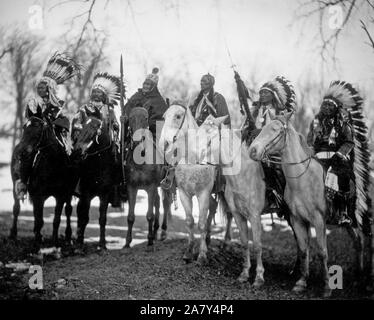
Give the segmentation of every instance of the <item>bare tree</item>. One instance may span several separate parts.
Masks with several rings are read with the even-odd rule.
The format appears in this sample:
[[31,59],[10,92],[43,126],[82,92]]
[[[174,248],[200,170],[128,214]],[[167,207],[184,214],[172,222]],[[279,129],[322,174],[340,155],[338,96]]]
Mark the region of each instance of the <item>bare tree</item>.
[[[14,99],[15,104],[12,140],[12,151],[21,135],[24,113],[24,108],[26,103],[26,99],[32,89],[34,80],[40,68],[40,64],[38,62],[38,55],[37,53],[42,39],[32,34],[21,32],[17,29],[13,29],[5,38],[5,47],[10,48],[8,56],[2,60],[5,72],[2,75],[9,83],[8,89],[10,94]],[[9,135],[9,126],[7,131]]]

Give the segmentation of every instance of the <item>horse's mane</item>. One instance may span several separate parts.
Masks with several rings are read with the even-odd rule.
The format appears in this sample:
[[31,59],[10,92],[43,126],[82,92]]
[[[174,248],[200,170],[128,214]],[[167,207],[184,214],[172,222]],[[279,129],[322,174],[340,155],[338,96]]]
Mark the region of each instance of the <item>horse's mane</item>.
[[192,128],[197,129],[198,127],[198,126],[195,120],[189,107],[185,107],[183,104],[179,103],[174,103],[176,104],[173,104],[168,108],[164,114],[164,117],[169,114],[173,112],[175,112],[176,108],[174,107],[177,107],[185,109],[185,121],[187,121],[188,127],[188,128]]

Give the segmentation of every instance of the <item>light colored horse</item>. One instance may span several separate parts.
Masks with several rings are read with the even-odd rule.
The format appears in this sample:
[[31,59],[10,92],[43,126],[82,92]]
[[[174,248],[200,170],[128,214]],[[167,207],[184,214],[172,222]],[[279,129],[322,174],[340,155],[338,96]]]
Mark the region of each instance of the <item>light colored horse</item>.
[[[321,260],[323,269],[324,289],[324,296],[327,297],[331,295],[331,290],[329,286],[329,277],[327,263],[328,259],[326,229],[327,204],[325,196],[325,187],[324,183],[325,175],[323,167],[316,159],[312,158],[310,151],[307,147],[302,144],[301,136],[296,131],[289,120],[292,113],[274,118],[271,122],[264,127],[261,132],[252,143],[249,152],[251,158],[258,161],[262,160],[269,155],[277,153],[281,154],[281,159],[282,169],[286,178],[286,186],[284,196],[285,200],[291,210],[290,222],[296,237],[298,248],[298,259],[300,262],[301,277],[296,283],[293,289],[296,293],[305,291],[309,274],[309,256],[310,228],[314,225],[316,232],[316,237],[319,251],[318,254]],[[356,248],[358,266],[362,270],[363,262],[362,246],[359,235],[360,231],[349,227],[347,232],[353,237]]]
[[[183,258],[187,262],[193,261],[194,251],[194,220],[192,212],[193,207],[192,198],[196,195],[199,206],[199,214],[198,227],[200,234],[200,245],[198,259],[198,263],[203,264],[207,262],[207,242],[210,236],[210,226],[214,213],[209,208],[211,195],[216,175],[216,166],[208,164],[199,164],[199,161],[188,161],[185,157],[175,165],[175,176],[180,198],[186,214],[186,219],[188,234],[188,247]],[[189,133],[197,133],[198,126],[189,108],[176,104],[170,106],[164,115],[165,122],[160,137],[159,143],[160,149],[165,151],[166,157],[173,154],[174,149],[179,150],[178,154],[183,154],[183,150],[188,153],[188,158],[198,160],[201,154],[194,138],[188,137]],[[231,217],[228,218],[227,228],[225,237],[228,242],[230,239],[230,233]]]
[[219,128],[220,121],[209,115],[204,123],[199,127],[198,136],[208,135],[211,140],[210,150],[213,157],[218,155],[220,159],[214,159],[214,162],[222,166],[223,174],[225,176],[226,184],[223,201],[228,205],[230,211],[233,215],[236,223],[239,229],[241,242],[244,250],[243,253],[244,258],[243,269],[238,279],[241,283],[247,281],[249,277],[249,270],[251,266],[250,257],[249,241],[248,237],[249,233],[247,221],[250,221],[253,235],[253,245],[256,258],[256,275],[254,283],[254,287],[259,287],[264,284],[264,268],[262,262],[262,247],[261,236],[262,230],[261,217],[265,204],[265,185],[263,171],[261,164],[252,160],[249,156],[248,146],[234,133],[229,137],[227,130],[225,135],[223,130],[219,132]]

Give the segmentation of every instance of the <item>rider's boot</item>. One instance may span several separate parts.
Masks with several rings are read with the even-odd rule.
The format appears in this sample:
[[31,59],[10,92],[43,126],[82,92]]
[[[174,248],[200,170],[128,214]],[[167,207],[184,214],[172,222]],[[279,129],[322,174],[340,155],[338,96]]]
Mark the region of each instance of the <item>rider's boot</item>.
[[338,225],[343,226],[347,226],[352,224],[352,219],[349,217],[347,209],[347,199],[344,199],[346,198],[342,196],[341,199],[339,206],[339,216]]

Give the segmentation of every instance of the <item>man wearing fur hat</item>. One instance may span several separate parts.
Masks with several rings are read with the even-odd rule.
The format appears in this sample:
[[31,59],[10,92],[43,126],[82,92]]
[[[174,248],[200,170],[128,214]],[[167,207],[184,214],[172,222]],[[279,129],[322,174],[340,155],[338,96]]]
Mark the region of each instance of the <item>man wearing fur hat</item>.
[[[71,146],[67,140],[70,127],[70,123],[67,117],[63,115],[63,110],[64,102],[57,97],[57,87],[69,79],[80,74],[80,66],[74,62],[72,58],[63,53],[55,53],[48,62],[47,67],[43,74],[43,77],[37,82],[36,87],[37,95],[29,100],[26,106],[25,117],[27,121],[31,117],[37,117],[42,119],[55,128],[56,137],[64,144],[67,152],[69,152]],[[16,190],[18,198],[23,198],[26,192],[26,187],[32,167],[32,165],[36,150],[25,148],[21,143],[16,156],[19,160],[20,164],[20,179],[16,181]]]
[[224,123],[226,125],[230,127],[231,125],[230,115],[228,109],[225,99],[222,95],[214,90],[215,78],[208,73],[202,77],[200,82],[201,90],[199,93],[192,106],[190,106],[191,111],[196,121],[199,126],[204,122],[208,115],[212,115],[215,117],[228,116]]
[[333,81],[324,97],[319,111],[311,125],[308,137],[308,144],[315,150],[315,155],[323,165],[327,173],[325,182],[327,197],[330,201],[332,212],[336,212],[337,216],[331,217],[333,221],[338,216],[338,224],[352,224],[355,210],[366,212],[368,202],[367,191],[369,172],[368,166],[369,156],[366,133],[367,129],[362,117],[362,106],[363,100],[351,84],[343,81]]
[[152,73],[146,76],[142,86],[128,101],[125,106],[125,112],[128,117],[133,107],[141,107],[145,108],[148,112],[149,118],[149,129],[152,133],[154,140],[156,137],[156,121],[163,121],[163,115],[167,109],[167,105],[160,93],[157,86],[158,84],[159,78],[158,74],[159,70],[158,68],[153,68]]

